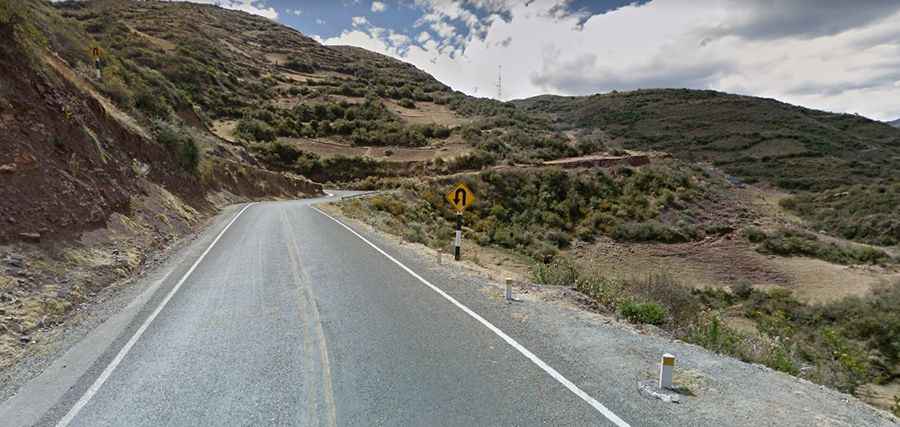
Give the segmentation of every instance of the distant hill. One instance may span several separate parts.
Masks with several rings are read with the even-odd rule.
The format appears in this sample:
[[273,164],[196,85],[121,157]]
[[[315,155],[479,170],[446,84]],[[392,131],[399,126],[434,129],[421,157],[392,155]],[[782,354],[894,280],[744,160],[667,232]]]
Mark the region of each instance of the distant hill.
[[603,94],[583,97],[541,96],[512,102],[523,110],[548,116],[559,129],[589,129],[599,131],[609,141],[628,148],[665,151],[689,161],[708,161],[749,182],[764,181],[787,190],[822,190],[852,183],[873,183],[896,180],[900,164],[900,131],[885,124],[854,115],[823,112],[767,99],[708,91],[677,89],[661,89]]
[[894,127],[900,128],[900,119],[895,120],[890,122],[886,122],[890,125]]

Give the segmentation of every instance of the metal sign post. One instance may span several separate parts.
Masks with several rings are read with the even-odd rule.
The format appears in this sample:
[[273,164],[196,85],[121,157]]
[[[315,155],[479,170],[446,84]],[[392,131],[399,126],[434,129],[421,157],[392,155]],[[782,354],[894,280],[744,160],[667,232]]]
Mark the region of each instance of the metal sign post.
[[98,80],[102,78],[101,71],[101,49],[98,47],[94,47],[90,50],[94,59],[96,71],[96,75]]
[[457,213],[456,220],[454,246],[454,258],[457,262],[461,260],[461,245],[462,233],[463,213],[465,209],[473,204],[475,199],[474,194],[464,183],[458,183],[446,194],[446,198],[451,205],[456,209]]

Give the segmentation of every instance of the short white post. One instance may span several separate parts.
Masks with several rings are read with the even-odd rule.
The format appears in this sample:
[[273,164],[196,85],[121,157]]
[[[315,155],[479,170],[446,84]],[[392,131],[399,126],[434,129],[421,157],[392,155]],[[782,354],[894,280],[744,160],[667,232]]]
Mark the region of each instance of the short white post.
[[675,356],[671,354],[667,353],[662,356],[660,366],[659,389],[671,389],[673,385],[673,373],[675,362]]
[[512,291],[512,283],[513,279],[509,277],[505,278],[506,288],[505,297],[507,301],[511,301],[513,300]]
[[463,216],[461,211],[457,212],[454,245],[454,257],[455,261],[461,261],[461,248],[462,228]]

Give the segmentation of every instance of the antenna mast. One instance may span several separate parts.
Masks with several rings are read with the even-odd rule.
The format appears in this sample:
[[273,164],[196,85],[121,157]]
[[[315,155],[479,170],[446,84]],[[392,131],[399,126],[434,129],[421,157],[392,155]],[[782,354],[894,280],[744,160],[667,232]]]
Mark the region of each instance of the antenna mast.
[[496,88],[497,86],[497,99],[502,101],[502,65],[498,65],[498,78]]

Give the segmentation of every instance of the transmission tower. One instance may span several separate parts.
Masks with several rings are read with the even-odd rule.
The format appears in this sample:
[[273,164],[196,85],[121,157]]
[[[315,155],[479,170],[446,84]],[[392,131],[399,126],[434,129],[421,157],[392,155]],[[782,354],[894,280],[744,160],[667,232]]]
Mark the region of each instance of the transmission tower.
[[497,90],[497,99],[502,101],[502,65],[498,65],[498,78],[496,86]]

